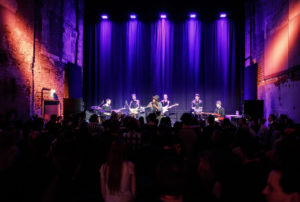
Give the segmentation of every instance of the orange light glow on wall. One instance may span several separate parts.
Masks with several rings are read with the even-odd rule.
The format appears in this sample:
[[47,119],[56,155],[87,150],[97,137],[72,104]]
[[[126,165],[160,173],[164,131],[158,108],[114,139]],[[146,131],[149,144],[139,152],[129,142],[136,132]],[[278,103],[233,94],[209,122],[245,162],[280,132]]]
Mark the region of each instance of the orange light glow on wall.
[[18,17],[16,17],[15,13],[11,13],[10,11],[2,9],[1,11],[3,22],[1,22],[5,25],[6,31],[5,29],[8,45],[10,50],[12,50],[12,56],[15,61],[19,66],[19,70],[23,78],[26,83],[31,83],[31,74],[30,65],[32,61],[33,51],[32,40],[33,42],[33,34],[32,30],[28,28],[24,22]]
[[300,50],[299,37],[300,39],[300,1],[290,3],[288,15],[288,21],[283,21],[282,24],[278,25],[276,29],[270,35],[266,41],[265,48],[265,52],[264,77],[271,77],[274,75],[284,71],[291,67],[295,66],[300,64],[300,57],[294,54],[298,54],[298,49]]
[[[56,93],[60,102],[62,103],[63,95],[64,78],[63,69],[58,67],[54,64],[54,60],[47,56],[48,53],[46,48],[36,39],[36,50],[34,55],[33,53],[34,41],[33,22],[28,22],[21,16],[19,16],[17,12],[13,12],[0,6],[0,12],[1,22],[5,28],[5,36],[7,40],[8,48],[10,51],[13,60],[17,68],[16,72],[21,75],[14,75],[18,79],[23,79],[26,86],[30,87],[30,98],[32,103],[32,79],[34,79],[34,105],[33,114],[42,115],[41,102],[41,94],[42,88],[47,87],[47,88],[56,89]],[[34,71],[34,78],[32,78],[32,69],[33,57],[35,54]]]
[[288,45],[289,47],[288,38],[288,25],[286,25],[274,33],[267,42],[265,53],[265,72],[264,70],[265,75],[271,75],[278,72],[286,70],[288,67]]

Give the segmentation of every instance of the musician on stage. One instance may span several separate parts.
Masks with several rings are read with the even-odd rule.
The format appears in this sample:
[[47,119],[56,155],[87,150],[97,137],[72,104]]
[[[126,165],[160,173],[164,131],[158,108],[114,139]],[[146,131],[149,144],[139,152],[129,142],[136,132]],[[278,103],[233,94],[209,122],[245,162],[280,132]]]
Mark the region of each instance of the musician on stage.
[[134,118],[138,118],[140,105],[140,101],[138,99],[137,101],[136,94],[132,94],[132,99],[129,104],[129,107],[130,115],[134,117]]
[[168,116],[169,115],[169,111],[167,110],[170,105],[170,101],[168,99],[168,95],[166,94],[163,95],[163,100],[161,101],[162,107],[163,109],[167,109],[162,111],[162,115]]
[[159,96],[157,95],[156,95],[152,97],[152,102],[150,102],[147,106],[147,108],[150,108],[152,113],[157,113],[155,114],[160,115],[160,113],[162,109],[162,105],[159,100]]
[[200,96],[199,94],[195,94],[195,98],[192,102],[191,105],[191,110],[193,114],[197,114],[198,115],[199,113],[203,111],[203,103],[201,99],[200,100]]
[[168,107],[170,105],[170,101],[168,99],[168,95],[166,94],[163,95],[163,100],[161,101],[162,107]]
[[222,106],[222,102],[219,100],[216,101],[216,106],[215,113],[220,115],[220,117],[224,117],[225,115],[225,111],[223,107]]
[[107,98],[105,103],[106,104],[102,105],[102,109],[103,111],[101,119],[102,117],[104,120],[108,119],[111,115],[112,109],[111,104],[111,100],[108,98]]

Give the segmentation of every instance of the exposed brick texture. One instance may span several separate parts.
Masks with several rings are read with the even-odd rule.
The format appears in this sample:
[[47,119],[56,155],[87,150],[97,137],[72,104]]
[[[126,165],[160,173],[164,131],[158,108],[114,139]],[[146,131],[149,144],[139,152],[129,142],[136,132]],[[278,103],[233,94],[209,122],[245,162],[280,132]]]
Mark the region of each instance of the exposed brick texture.
[[[300,122],[300,104],[297,99],[300,91],[300,79],[299,75],[300,59],[300,0],[257,0],[253,1],[248,0],[245,7],[246,12],[245,23],[245,58],[252,56],[253,61],[258,63],[258,99],[263,99],[265,102],[265,117],[272,113],[277,115],[284,114],[288,114],[295,122]],[[251,60],[247,60],[245,66],[249,65]]]
[[[0,107],[0,115],[12,110],[16,110],[20,119],[25,119],[34,114],[41,115],[42,111],[41,102],[42,88],[55,89],[59,100],[62,104],[65,93],[63,89],[68,87],[64,85],[64,69],[67,63],[76,63],[82,67],[83,59],[83,18],[84,4],[83,0],[44,0],[35,7],[34,0],[0,0],[0,86],[0,105],[5,107]],[[49,91],[44,91],[43,99],[51,99]],[[34,49],[34,41],[35,43],[35,52]]]

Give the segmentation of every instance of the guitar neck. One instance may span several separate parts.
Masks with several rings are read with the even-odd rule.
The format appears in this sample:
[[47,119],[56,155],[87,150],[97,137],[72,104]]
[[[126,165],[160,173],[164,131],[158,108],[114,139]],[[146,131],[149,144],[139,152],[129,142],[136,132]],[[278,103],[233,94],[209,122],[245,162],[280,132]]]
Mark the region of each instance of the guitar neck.
[[178,106],[178,104],[174,104],[170,106],[169,105],[168,109]]

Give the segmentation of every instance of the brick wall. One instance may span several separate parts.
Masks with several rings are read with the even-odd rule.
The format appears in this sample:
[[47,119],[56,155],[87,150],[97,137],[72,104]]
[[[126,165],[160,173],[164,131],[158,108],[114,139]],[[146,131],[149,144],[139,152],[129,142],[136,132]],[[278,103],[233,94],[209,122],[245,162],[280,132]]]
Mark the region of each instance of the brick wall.
[[[30,115],[35,114],[41,115],[42,111],[41,98],[43,88],[51,89],[55,89],[59,100],[62,104],[65,93],[63,89],[68,87],[64,85],[64,68],[68,62],[77,64],[82,67],[83,59],[83,15],[84,5],[83,0],[45,0],[35,4],[36,0],[0,0],[0,86],[0,114],[13,110],[17,112],[20,118],[25,119]],[[49,91],[44,91],[43,99],[51,99]]]
[[[298,101],[298,95],[300,91],[300,33],[300,0],[258,0],[252,1],[248,0],[246,3],[245,38],[245,58],[252,58],[253,62],[258,62],[258,93],[257,97],[264,100],[265,104],[264,108],[266,117],[272,113],[277,115],[284,114],[288,115],[297,122],[300,122],[300,104]],[[246,66],[250,64],[250,60],[246,60]]]

